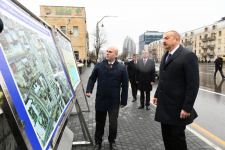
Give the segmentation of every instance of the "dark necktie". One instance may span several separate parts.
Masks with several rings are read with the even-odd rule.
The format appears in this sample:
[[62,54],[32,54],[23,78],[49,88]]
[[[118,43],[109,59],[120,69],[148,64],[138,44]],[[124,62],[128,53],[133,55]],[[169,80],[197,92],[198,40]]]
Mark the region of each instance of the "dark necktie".
[[110,63],[108,64],[109,68],[113,68],[112,67],[113,64]]
[[165,63],[168,63],[171,58],[172,54],[168,54],[166,58]]

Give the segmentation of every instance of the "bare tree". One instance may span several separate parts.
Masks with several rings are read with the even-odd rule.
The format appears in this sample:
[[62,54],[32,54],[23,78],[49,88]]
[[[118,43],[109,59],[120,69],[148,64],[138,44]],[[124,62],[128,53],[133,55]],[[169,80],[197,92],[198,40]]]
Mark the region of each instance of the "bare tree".
[[98,38],[100,39],[97,39],[97,34],[95,33],[93,34],[94,38],[94,42],[93,45],[95,49],[96,55],[96,61],[98,58],[100,49],[107,43],[106,36],[104,32],[105,31],[99,30],[99,34]]

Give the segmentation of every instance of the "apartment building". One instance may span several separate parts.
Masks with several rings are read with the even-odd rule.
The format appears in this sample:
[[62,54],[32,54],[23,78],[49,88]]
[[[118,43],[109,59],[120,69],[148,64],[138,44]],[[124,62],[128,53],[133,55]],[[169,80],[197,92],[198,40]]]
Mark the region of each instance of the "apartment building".
[[141,55],[142,50],[147,48],[149,44],[150,43],[154,41],[156,41],[162,38],[163,34],[162,32],[154,31],[147,31],[145,32],[141,35],[139,37],[139,52]]
[[214,61],[217,55],[225,55],[225,17],[223,21],[223,19],[214,23],[210,25],[205,26],[191,31],[186,32],[182,34],[182,44],[187,48],[194,52],[197,56],[200,62],[210,62]]
[[[200,28],[185,32],[181,34],[181,44],[188,49],[196,54],[200,62],[210,62],[214,61],[217,55],[220,55],[225,58],[225,17],[222,18],[222,19],[210,25],[207,25]],[[160,60],[164,52],[162,43],[162,39],[153,42],[148,45],[148,48],[151,53],[152,50],[152,53],[156,60]]]
[[60,29],[71,41],[72,46],[77,60],[79,59],[83,60],[87,60],[87,56],[89,47],[89,40],[87,31],[86,20],[86,15],[85,8],[83,7],[62,6],[42,6],[44,5],[40,6],[40,17],[47,22],[47,23]]

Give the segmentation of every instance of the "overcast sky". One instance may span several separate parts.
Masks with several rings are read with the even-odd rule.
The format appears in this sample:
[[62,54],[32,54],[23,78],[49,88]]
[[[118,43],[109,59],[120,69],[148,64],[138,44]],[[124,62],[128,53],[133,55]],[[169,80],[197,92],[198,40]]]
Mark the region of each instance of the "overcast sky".
[[[138,50],[138,41],[139,35],[143,34],[146,30],[153,31],[157,31],[164,32],[171,29],[176,30],[181,33],[194,29],[207,25],[211,24],[225,16],[224,5],[225,5],[225,1],[221,0],[19,0],[22,4],[39,16],[40,12],[39,5],[66,6],[81,6],[86,8],[87,26],[89,34],[93,34],[96,29],[96,24],[103,16],[110,15],[119,17],[112,17],[104,18],[102,22],[104,25],[104,29],[102,28],[105,31],[107,40],[108,41],[105,47],[111,46],[112,45],[118,47],[121,51],[124,39],[128,36],[132,38],[135,42]],[[92,36],[90,36],[90,51],[92,48]]]

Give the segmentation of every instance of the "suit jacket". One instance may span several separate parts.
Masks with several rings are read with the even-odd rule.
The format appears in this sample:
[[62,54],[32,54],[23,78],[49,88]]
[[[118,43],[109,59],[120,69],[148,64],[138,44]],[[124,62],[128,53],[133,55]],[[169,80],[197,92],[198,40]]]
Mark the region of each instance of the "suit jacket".
[[138,89],[140,90],[147,91],[151,91],[152,89],[151,81],[152,82],[156,81],[155,80],[155,64],[153,60],[149,59],[148,58],[146,64],[143,63],[143,59],[139,59],[141,60],[138,60],[137,64],[136,79],[137,83],[138,81]]
[[[199,86],[199,75],[198,60],[195,54],[180,46],[171,57],[166,64],[165,62],[168,52],[164,54],[161,62],[160,69],[159,81],[155,96],[158,100],[155,117],[155,120],[165,124],[182,125],[190,124],[197,117],[197,113],[195,111],[193,107],[198,92]],[[186,119],[180,119],[180,113],[182,109],[186,111],[191,113],[191,116]]]
[[136,82],[136,71],[137,65],[134,61],[133,59],[132,61],[128,62],[127,67],[127,68],[129,79],[131,82]]
[[217,57],[214,63],[215,63],[215,68],[216,68],[220,70],[222,69],[223,65],[223,60],[220,56],[218,59]]
[[86,93],[92,93],[93,88],[96,81],[96,79],[98,83],[97,86],[96,98],[95,107],[97,111],[105,111],[109,110],[119,109],[119,105],[127,105],[128,91],[128,76],[127,71],[125,65],[124,65],[120,63],[116,60],[112,66],[112,68],[109,67],[107,60],[104,60],[100,63],[96,64],[95,68],[94,68],[90,77],[89,78],[86,90]]

